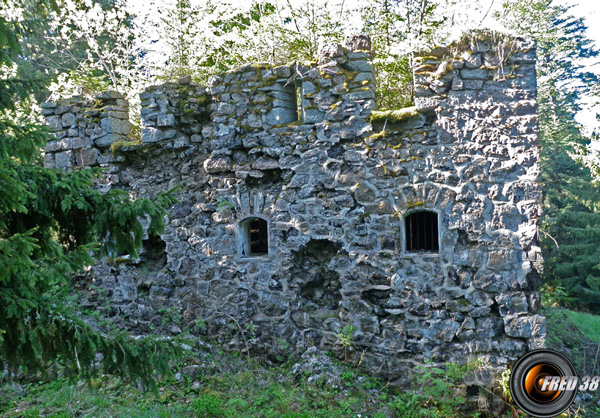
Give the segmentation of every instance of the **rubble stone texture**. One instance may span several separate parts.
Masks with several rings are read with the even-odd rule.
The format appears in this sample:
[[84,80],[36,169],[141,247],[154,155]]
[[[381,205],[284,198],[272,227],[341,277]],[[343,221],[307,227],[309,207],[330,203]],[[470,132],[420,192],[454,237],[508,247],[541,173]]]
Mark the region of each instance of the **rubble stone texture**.
[[[356,327],[347,355],[351,361],[399,382],[419,363],[480,359],[498,370],[528,350],[544,345],[545,319],[539,314],[542,259],[536,230],[541,209],[540,164],[536,110],[535,44],[530,39],[474,38],[419,58],[415,73],[415,107],[377,114],[370,40],[363,36],[350,39],[346,47],[327,45],[318,64],[258,65],[238,68],[213,79],[206,88],[187,79],[148,88],[141,96],[141,135],[132,135],[127,102],[117,92],[103,92],[92,102],[74,98],[64,103],[46,103],[41,107],[57,138],[46,145],[45,166],[68,169],[92,166],[107,168],[102,187],[128,188],[134,196],[151,198],[180,184],[177,204],[171,208],[165,234],[147,239],[139,260],[123,257],[100,261],[78,284],[87,291],[83,305],[103,310],[137,334],[163,329],[174,335],[187,326],[227,345],[274,359],[290,351],[301,353],[314,346],[345,358],[338,335],[344,326]],[[407,251],[405,216],[423,210],[437,213],[439,251]],[[267,221],[268,254],[248,254],[251,217]]]

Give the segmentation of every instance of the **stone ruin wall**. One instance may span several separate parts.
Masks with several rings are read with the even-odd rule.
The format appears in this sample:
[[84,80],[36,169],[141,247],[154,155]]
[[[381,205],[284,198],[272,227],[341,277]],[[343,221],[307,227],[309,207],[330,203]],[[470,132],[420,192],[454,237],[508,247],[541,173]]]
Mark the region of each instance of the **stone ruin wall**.
[[[185,81],[150,87],[141,94],[141,140],[131,133],[127,102],[117,92],[104,92],[91,102],[76,98],[60,103],[46,103],[41,107],[57,138],[47,144],[45,166],[72,169],[95,165],[107,169],[102,188],[123,187],[138,197],[150,197],[181,184],[164,235],[144,240],[144,251],[136,261],[123,256],[100,262],[77,282],[87,292],[82,304],[113,316],[135,333],[166,332],[177,335],[185,326],[231,346],[275,359],[289,351],[302,352],[312,345],[344,358],[338,334],[345,325],[356,327],[349,353],[350,361],[372,371],[396,379],[404,378],[417,363],[481,359],[497,371],[527,351],[544,345],[545,321],[539,313],[541,257],[536,228],[541,209],[540,168],[536,108],[535,46],[532,40],[517,38],[500,47],[489,38],[468,38],[462,45],[436,50],[418,59],[414,77],[416,106],[391,119],[371,118],[376,106],[370,41],[356,36],[346,46],[327,45],[319,63],[276,66],[258,65],[236,69],[214,78],[207,88]],[[406,252],[404,215],[424,209],[437,213],[439,222],[439,253]],[[268,223],[268,256],[243,255],[244,219],[260,218]]]

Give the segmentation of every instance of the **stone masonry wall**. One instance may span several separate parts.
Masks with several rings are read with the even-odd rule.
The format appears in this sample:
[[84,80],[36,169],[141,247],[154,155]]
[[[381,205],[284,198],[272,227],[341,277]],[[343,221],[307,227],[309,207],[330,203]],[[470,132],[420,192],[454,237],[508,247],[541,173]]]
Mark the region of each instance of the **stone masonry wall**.
[[[186,327],[238,348],[275,358],[290,350],[300,352],[313,345],[344,357],[338,334],[345,325],[356,327],[349,356],[367,369],[394,379],[404,378],[415,365],[430,360],[463,362],[476,357],[497,370],[530,349],[544,345],[545,319],[539,315],[541,256],[537,240],[537,224],[541,209],[534,42],[527,39],[470,35],[460,43],[419,58],[415,74],[415,107],[394,112],[375,112],[374,74],[368,37],[351,38],[346,48],[328,44],[319,63],[277,66],[259,65],[236,69],[214,78],[207,88],[183,81],[150,87],[142,95],[141,138],[133,138],[125,115],[127,104],[116,92],[102,93],[94,103],[78,100],[42,106],[57,137],[46,149],[46,166],[70,169],[98,164],[107,168],[107,187],[124,187],[139,197],[151,197],[180,184],[179,203],[170,208],[167,229],[161,237],[148,237],[139,260],[120,257],[100,262],[77,283],[87,290],[84,305],[105,311],[136,333],[165,332],[176,334]],[[407,252],[405,215],[424,210],[437,214],[439,251]],[[263,219],[268,226],[268,254],[247,255],[243,242],[249,218]]]

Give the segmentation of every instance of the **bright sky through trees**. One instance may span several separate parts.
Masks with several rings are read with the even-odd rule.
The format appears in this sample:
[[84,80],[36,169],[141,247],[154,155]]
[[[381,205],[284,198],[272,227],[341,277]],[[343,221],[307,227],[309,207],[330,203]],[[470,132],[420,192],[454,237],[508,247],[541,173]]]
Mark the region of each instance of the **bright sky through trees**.
[[[501,11],[503,0],[482,0],[472,7],[464,7],[464,2],[458,2],[451,0],[439,0],[442,5],[452,11],[448,14],[457,23],[453,28],[452,37],[457,38],[463,31],[473,28],[488,27],[494,29],[500,29],[499,25],[494,18],[494,12]],[[556,0],[555,3],[574,6],[570,11],[577,17],[584,17],[588,26],[588,37],[594,40],[600,48],[600,25],[596,24],[596,19],[600,18],[600,0]],[[127,6],[129,11],[139,16],[145,16],[156,19],[160,14],[161,7],[175,2],[175,0],[127,0]],[[578,115],[577,119],[590,131],[599,124],[595,119],[596,113],[600,113],[600,107],[593,99],[588,99],[583,104],[583,109]],[[249,8],[252,2],[248,0],[221,0],[220,3],[227,2],[241,11]],[[161,51],[162,46],[154,40],[148,40],[153,42],[152,48],[156,56],[155,61],[158,66],[164,55]],[[361,4],[360,0],[345,0],[342,5],[346,10],[358,10]],[[600,64],[593,62],[589,62],[590,68],[596,72],[600,72]],[[359,11],[356,11],[356,24],[349,25],[359,31]],[[191,0],[192,4],[205,4],[207,0]],[[295,0],[291,2],[295,6],[307,0]],[[273,0],[274,3],[284,4],[286,0]],[[148,35],[152,35],[152,29],[148,28]]]

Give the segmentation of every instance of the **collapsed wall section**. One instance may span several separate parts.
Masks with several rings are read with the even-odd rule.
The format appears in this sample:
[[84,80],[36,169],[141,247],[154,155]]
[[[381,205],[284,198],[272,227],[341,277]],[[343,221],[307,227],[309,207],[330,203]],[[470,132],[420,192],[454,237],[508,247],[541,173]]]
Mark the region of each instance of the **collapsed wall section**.
[[[346,326],[355,327],[349,357],[371,371],[401,380],[418,362],[464,362],[477,356],[493,368],[501,368],[527,350],[543,345],[545,319],[539,315],[541,258],[536,233],[541,204],[536,106],[535,53],[533,41],[490,35],[470,35],[460,43],[420,58],[415,73],[415,108],[376,113],[373,70],[368,37],[354,37],[346,47],[327,45],[320,63],[272,67],[268,65],[249,66],[221,75],[206,88],[183,81],[149,88],[142,95],[141,138],[131,143],[120,139],[108,158],[103,132],[107,117],[101,111],[79,135],[90,140],[87,148],[61,148],[49,142],[46,165],[64,168],[62,152],[98,148],[96,164],[107,164],[113,187],[126,188],[139,197],[150,197],[180,184],[179,203],[169,209],[169,222],[160,239],[149,239],[139,260],[123,259],[121,264],[101,262],[80,283],[85,287],[92,281],[111,294],[111,313],[136,333],[147,333],[166,324],[168,332],[179,333],[185,326],[236,347],[276,358],[289,350],[302,351],[313,345],[345,357],[337,334]],[[51,103],[43,107],[62,142],[73,126]],[[73,102],[70,114],[86,115],[86,107]],[[87,299],[88,306],[99,306],[93,298]]]

